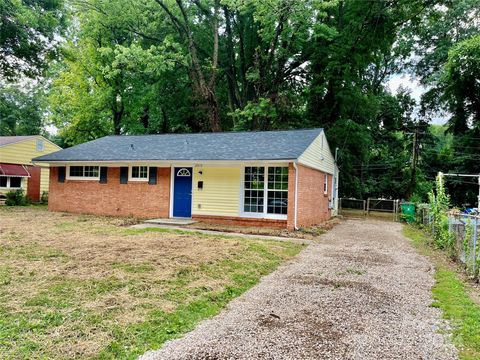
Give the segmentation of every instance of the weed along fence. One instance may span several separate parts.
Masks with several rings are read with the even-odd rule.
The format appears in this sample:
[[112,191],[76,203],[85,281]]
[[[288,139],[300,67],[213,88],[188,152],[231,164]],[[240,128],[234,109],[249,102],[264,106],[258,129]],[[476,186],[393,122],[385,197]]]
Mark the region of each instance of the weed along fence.
[[370,215],[386,217],[392,217],[395,221],[398,217],[399,209],[399,200],[383,199],[373,198],[369,198],[366,200],[351,198],[340,198],[339,205],[339,213],[343,215],[359,215],[366,216]]
[[451,242],[451,251],[453,251],[452,255],[459,261],[464,264],[468,273],[472,276],[478,279],[479,275],[480,257],[479,243],[480,239],[480,216],[461,214],[448,214],[448,232]]

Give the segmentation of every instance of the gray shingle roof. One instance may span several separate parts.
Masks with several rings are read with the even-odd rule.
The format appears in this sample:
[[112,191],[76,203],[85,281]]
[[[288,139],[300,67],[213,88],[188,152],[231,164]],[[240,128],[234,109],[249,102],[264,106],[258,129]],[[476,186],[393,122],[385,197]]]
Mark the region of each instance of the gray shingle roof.
[[257,132],[235,132],[213,133],[182,134],[143,135],[121,136],[108,136],[56,152],[35,158],[34,162],[65,161],[141,161],[146,160],[160,161],[179,160],[276,160],[297,159],[322,131],[322,129],[269,131]]
[[36,137],[35,135],[30,135],[32,136],[0,136],[0,146],[8,145]]

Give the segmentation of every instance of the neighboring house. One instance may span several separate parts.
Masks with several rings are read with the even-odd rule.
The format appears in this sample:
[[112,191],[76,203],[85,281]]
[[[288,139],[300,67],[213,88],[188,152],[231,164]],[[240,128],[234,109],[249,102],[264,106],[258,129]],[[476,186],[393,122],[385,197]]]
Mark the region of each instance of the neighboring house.
[[131,136],[108,136],[34,159],[34,163],[51,165],[49,208],[54,211],[151,218],[166,218],[171,217],[190,218],[217,223],[283,227],[291,228],[319,224],[329,219],[337,210],[338,170],[322,129],[284,131],[149,135]]
[[49,175],[49,168],[42,168],[33,165],[32,158],[51,153],[55,151],[61,150],[61,148],[43,137],[38,135],[30,136],[0,136],[0,194],[4,194],[10,191],[18,189],[24,189],[28,198],[35,202],[39,201],[43,191],[48,191]]

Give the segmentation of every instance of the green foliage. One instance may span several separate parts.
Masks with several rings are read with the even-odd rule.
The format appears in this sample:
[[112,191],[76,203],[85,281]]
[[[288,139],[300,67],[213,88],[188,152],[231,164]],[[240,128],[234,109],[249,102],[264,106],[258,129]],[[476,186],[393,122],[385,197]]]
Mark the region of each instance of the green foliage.
[[16,190],[7,192],[6,194],[6,198],[5,205],[10,206],[23,206],[28,204],[29,202],[25,195],[24,190],[22,189],[18,189]]
[[447,211],[448,211],[450,202],[449,196],[446,194],[442,176],[437,176],[436,183],[436,192],[430,192],[429,195],[430,215],[432,219],[431,224],[431,228],[434,244],[437,248],[449,251],[452,257],[454,253],[455,241],[454,235],[449,231],[449,227]]
[[[57,29],[69,18],[73,18],[61,44],[61,62],[49,61],[47,109],[23,98],[0,102],[0,115],[7,120],[0,124],[2,134],[24,133],[23,124],[29,124],[29,132],[51,123],[59,129],[55,140],[65,147],[112,134],[144,134],[232,130],[258,130],[325,127],[331,149],[339,148],[340,196],[397,198],[426,201],[436,171],[480,171],[480,128],[478,124],[478,22],[469,20],[478,15],[478,0],[437,0],[427,3],[421,0],[394,2],[383,1],[325,0],[300,1],[292,0],[213,0],[209,1],[123,0],[108,2],[101,0],[72,1],[66,9],[57,0],[51,4],[58,16]],[[387,86],[390,77],[412,71],[429,90],[423,98],[421,111],[408,89],[399,88],[394,95]],[[456,181],[447,184],[453,203],[474,203],[475,196],[472,186]],[[439,109],[445,110],[455,137],[451,138],[428,124]],[[27,110],[13,105],[22,103]]]
[[274,122],[277,116],[277,112],[275,107],[270,99],[260,98],[258,103],[254,103],[250,102],[242,109],[238,109],[230,115],[234,118],[234,130],[247,130],[253,128],[262,128],[267,124]]
[[59,33],[65,24],[64,5],[63,0],[34,1],[1,0],[0,5],[0,54],[0,80],[18,78],[23,75],[33,77],[39,75],[43,69],[46,61],[50,60],[56,51],[53,45],[55,35]]
[[47,204],[48,202],[48,191],[43,191],[41,195],[40,202],[43,204]]
[[33,135],[43,133],[43,121],[41,100],[38,92],[33,91],[27,92],[15,86],[6,86],[0,89],[0,136],[25,135]]
[[453,115],[450,121],[450,127],[456,133],[463,133],[467,131],[470,123],[474,127],[480,126],[480,93],[480,35],[478,35],[458,43],[449,52],[447,61],[440,81],[443,92],[442,100],[447,104],[447,108]]

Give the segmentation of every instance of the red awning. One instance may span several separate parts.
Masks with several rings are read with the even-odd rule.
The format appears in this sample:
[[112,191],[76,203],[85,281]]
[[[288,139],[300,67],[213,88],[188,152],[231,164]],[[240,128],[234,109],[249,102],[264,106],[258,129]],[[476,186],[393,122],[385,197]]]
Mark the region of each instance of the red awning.
[[23,177],[30,177],[29,173],[23,165],[10,164],[6,164],[0,163],[0,176],[4,176]]

